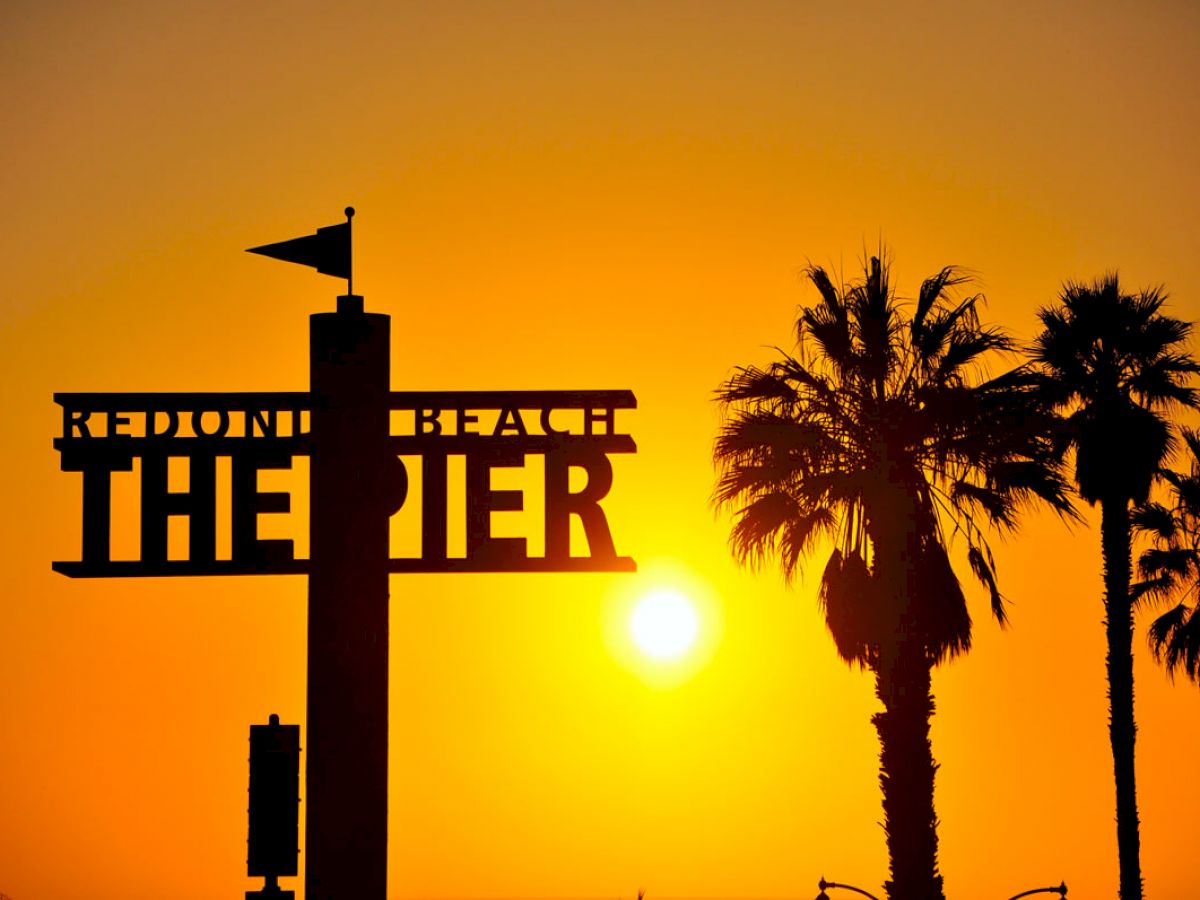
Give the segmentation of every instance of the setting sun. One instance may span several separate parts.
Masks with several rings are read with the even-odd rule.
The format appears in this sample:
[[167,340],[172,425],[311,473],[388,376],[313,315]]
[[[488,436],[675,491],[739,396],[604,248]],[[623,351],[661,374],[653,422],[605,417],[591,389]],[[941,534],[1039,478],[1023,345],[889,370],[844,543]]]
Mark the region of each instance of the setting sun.
[[631,618],[630,625],[634,639],[640,649],[647,655],[657,659],[675,659],[687,651],[694,643],[699,631],[699,622],[694,606],[678,591],[664,589],[649,593],[638,603]]

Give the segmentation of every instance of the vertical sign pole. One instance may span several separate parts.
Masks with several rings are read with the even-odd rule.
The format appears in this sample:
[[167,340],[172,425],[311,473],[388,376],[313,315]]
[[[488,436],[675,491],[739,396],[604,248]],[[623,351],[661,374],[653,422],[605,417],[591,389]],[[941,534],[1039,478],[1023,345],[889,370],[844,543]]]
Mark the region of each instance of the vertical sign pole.
[[385,496],[394,484],[398,460],[388,458],[390,363],[390,316],[364,313],[361,296],[339,296],[337,312],[311,315],[311,476],[306,798],[306,900],[386,900],[387,872],[388,616],[388,519],[400,498]]

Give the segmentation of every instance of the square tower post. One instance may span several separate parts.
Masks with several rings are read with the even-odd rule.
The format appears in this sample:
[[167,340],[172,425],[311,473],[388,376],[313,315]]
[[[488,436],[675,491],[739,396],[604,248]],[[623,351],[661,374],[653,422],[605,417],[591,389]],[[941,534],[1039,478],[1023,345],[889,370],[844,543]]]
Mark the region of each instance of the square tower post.
[[397,504],[387,495],[400,460],[388,457],[390,369],[390,316],[363,312],[361,296],[339,296],[337,312],[311,315],[311,481],[308,646],[305,884],[307,900],[387,900],[388,728],[388,521]]

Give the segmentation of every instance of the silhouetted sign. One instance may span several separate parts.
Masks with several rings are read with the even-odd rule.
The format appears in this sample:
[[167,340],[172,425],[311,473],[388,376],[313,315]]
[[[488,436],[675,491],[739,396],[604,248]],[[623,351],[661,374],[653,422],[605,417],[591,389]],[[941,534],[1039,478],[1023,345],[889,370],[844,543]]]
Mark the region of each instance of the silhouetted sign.
[[[307,560],[296,558],[292,541],[259,537],[259,516],[291,511],[290,494],[260,491],[257,478],[263,470],[290,469],[294,457],[310,455],[312,395],[304,393],[88,394],[59,393],[54,399],[62,408],[62,430],[55,442],[65,471],[83,473],[82,553],[79,561],[53,563],[54,570],[73,577],[280,574],[308,573]],[[386,440],[391,486],[401,506],[409,501],[407,464],[421,467],[421,555],[390,559],[390,572],[506,571],[631,571],[634,561],[617,555],[601,502],[613,484],[609,454],[635,452],[634,439],[618,431],[617,411],[637,406],[630,391],[391,392],[392,429]],[[524,538],[493,536],[490,513],[525,509],[523,492],[491,487],[494,470],[524,467],[528,456],[544,458],[544,556],[529,557]],[[137,459],[140,472],[140,552],[137,560],[113,560],[111,550],[112,474],[131,471]],[[454,512],[465,520],[466,555],[449,556],[448,461],[455,456],[465,460],[466,507]],[[230,460],[229,549],[226,559],[217,555],[217,467],[222,456]],[[168,558],[168,523],[172,517],[187,518],[187,558]],[[572,516],[581,522],[590,555],[571,556],[570,533]],[[171,459],[187,459],[187,488],[172,490],[169,475]],[[571,490],[571,470],[580,470],[584,486]]]
[[[62,411],[62,432],[55,441],[64,471],[82,473],[82,558],[52,566],[71,577],[284,574],[308,575],[305,895],[308,900],[387,900],[389,572],[635,571],[634,560],[617,555],[601,503],[612,486],[611,454],[635,452],[634,440],[618,428],[618,411],[637,406],[630,391],[391,392],[390,316],[364,311],[363,298],[352,291],[351,207],[346,222],[300,238],[254,248],[252,252],[308,266],[348,281],[335,311],[311,314],[309,393],[55,394]],[[272,726],[252,726],[249,874],[266,876],[266,887],[245,896],[281,898],[277,877],[295,873],[298,731],[273,719]],[[544,555],[530,557],[525,539],[493,533],[492,514],[526,509],[524,491],[493,487],[494,473],[541,459]],[[297,558],[292,541],[260,535],[260,518],[292,510],[291,494],[261,487],[261,473],[288,469],[302,456],[309,458],[309,559]],[[136,560],[112,558],[113,475],[137,471],[140,535]],[[419,503],[419,555],[389,558],[391,516]],[[187,548],[172,545],[169,524],[183,520],[187,526]],[[588,555],[572,555],[572,524],[579,522]],[[450,539],[451,525],[466,538],[461,553]]]
[[278,716],[273,714],[268,725],[251,725],[250,731],[249,827],[247,865],[247,875],[272,877],[296,875],[298,870],[299,782],[299,725],[280,725]]

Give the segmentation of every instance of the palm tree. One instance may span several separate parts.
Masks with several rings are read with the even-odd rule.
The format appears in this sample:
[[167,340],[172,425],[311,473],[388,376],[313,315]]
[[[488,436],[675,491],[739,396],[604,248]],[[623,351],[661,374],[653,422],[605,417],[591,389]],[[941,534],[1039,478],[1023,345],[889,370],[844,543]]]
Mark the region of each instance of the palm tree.
[[1133,586],[1133,594],[1160,600],[1178,599],[1178,603],[1155,620],[1148,635],[1156,659],[1165,665],[1172,678],[1178,670],[1195,683],[1200,684],[1200,588],[1200,432],[1183,428],[1183,436],[1191,457],[1188,475],[1165,470],[1159,474],[1168,483],[1172,500],[1170,508],[1158,503],[1148,503],[1136,510],[1133,517],[1134,526],[1155,536],[1157,545],[1145,550],[1138,561],[1143,581]]
[[1022,369],[986,380],[982,364],[996,352],[1012,350],[1012,341],[999,330],[979,324],[979,296],[957,297],[967,277],[950,266],[924,282],[912,308],[900,306],[889,283],[889,264],[873,257],[860,282],[836,287],[824,269],[810,266],[805,274],[820,295],[820,303],[802,309],[797,323],[798,350],[763,368],[741,367],[717,392],[726,414],[713,454],[720,471],[714,503],[737,510],[729,541],[736,559],[753,566],[775,557],[789,581],[825,536],[834,544],[821,578],[819,600],[839,656],[872,672],[882,710],[872,717],[881,743],[880,781],[891,873],[885,889],[893,900],[940,900],[944,895],[938,870],[933,758],[929,736],[932,667],[970,649],[972,619],[946,549],[955,534],[964,540],[970,567],[990,592],[992,612],[1003,625],[1006,615],[980,522],[1013,529],[1018,509],[1039,497],[1069,515],[1066,487],[1045,431],[1034,381]]
[[1076,483],[1080,496],[1091,505],[1100,504],[1111,743],[1114,762],[1121,900],[1138,900],[1142,897],[1134,758],[1135,728],[1133,702],[1130,504],[1145,503],[1153,476],[1171,452],[1172,438],[1168,414],[1174,406],[1196,407],[1197,396],[1186,380],[1200,368],[1184,348],[1192,325],[1160,313],[1166,295],[1160,288],[1129,295],[1122,292],[1115,272],[1088,284],[1069,282],[1062,288],[1058,305],[1039,311],[1044,329],[1035,342],[1032,354],[1046,376],[1045,395],[1054,408],[1067,414],[1063,447],[1074,449]]

